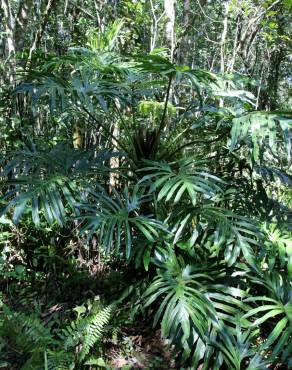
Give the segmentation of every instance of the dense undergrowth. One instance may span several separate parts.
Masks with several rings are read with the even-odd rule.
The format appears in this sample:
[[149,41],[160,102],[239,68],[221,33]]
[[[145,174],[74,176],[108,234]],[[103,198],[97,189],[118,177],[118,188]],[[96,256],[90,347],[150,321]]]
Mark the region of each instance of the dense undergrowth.
[[[245,90],[246,80],[237,76],[221,76],[199,69],[192,69],[169,62],[162,48],[147,55],[120,56],[113,47],[122,26],[116,24],[104,38],[104,43],[96,43],[92,34],[87,48],[72,48],[62,57],[40,55],[30,71],[20,75],[18,86],[5,95],[8,100],[25,99],[38,119],[32,138],[28,119],[7,133],[7,146],[2,150],[0,240],[1,246],[0,369],[59,369],[114,368],[111,349],[115,349],[120,357],[134,356],[133,344],[126,333],[129,327],[160,331],[171,359],[167,365],[154,356],[145,366],[150,368],[229,369],[266,369],[276,365],[291,366],[291,330],[292,316],[291,293],[292,259],[291,218],[291,113],[282,111],[266,112],[254,111],[254,94]],[[21,141],[12,140],[18,126]],[[124,369],[143,365],[125,363]]]

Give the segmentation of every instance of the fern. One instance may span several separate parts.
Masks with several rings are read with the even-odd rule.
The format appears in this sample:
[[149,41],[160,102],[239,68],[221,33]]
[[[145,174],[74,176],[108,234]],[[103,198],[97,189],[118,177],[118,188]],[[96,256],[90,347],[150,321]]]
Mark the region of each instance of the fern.
[[23,356],[24,362],[20,370],[43,370],[43,360],[44,362],[43,354],[46,348],[53,347],[56,343],[49,329],[34,315],[26,315],[21,313],[13,312],[4,304],[3,309],[4,320],[0,328],[0,333],[4,347],[9,343],[15,352],[17,356]]
[[113,307],[109,306],[96,313],[92,314],[88,317],[80,319],[74,322],[73,322],[62,331],[61,338],[63,341],[65,349],[68,350],[77,346],[77,345],[81,345],[81,349],[78,355],[78,361],[83,361],[88,354],[91,348],[101,339],[105,325],[107,325],[110,319],[112,308]]
[[104,327],[109,321],[111,313],[111,307],[106,307],[105,309],[89,318],[86,325],[85,334],[82,345],[82,348],[78,358],[83,361],[90,350],[101,337],[103,332]]
[[36,317],[32,315],[30,316],[20,313],[16,313],[12,312],[9,316],[5,315],[4,317],[6,318],[1,328],[2,337],[11,339],[15,341],[15,345],[20,351],[25,352],[29,352],[35,350],[38,348],[45,348],[46,346],[54,344],[54,341],[49,329],[45,327],[41,320]]
[[69,353],[62,350],[56,351],[49,350],[44,352],[45,360],[45,370],[71,370],[75,368],[75,361],[73,353]]
[[105,327],[109,322],[112,310],[111,306],[106,307],[89,316],[72,322],[58,334],[57,329],[57,339],[50,329],[43,324],[37,317],[11,312],[7,306],[4,306],[7,313],[0,326],[1,341],[5,347],[9,341],[11,348],[15,349],[18,356],[22,354],[24,362],[20,370],[61,370],[73,370],[77,364],[81,364],[85,361],[90,351],[102,337]]

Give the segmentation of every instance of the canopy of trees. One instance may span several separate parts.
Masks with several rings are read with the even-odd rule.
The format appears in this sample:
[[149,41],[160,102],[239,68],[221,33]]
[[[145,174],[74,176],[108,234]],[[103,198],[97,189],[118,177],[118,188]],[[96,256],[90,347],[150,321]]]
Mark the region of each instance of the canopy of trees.
[[292,138],[291,83],[292,0],[0,0],[0,369],[18,370],[129,369],[253,370],[258,369],[289,369],[292,365]]

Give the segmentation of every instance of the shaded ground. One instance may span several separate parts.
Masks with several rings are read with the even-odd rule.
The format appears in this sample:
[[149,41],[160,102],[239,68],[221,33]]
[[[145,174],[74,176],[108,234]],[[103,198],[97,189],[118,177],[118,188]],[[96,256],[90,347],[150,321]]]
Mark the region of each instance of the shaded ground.
[[161,339],[160,331],[158,330],[154,331],[148,328],[137,330],[139,328],[133,328],[127,327],[123,334],[123,341],[122,350],[119,345],[109,348],[108,355],[111,355],[110,364],[116,369],[126,368],[133,369],[175,369],[175,361],[170,347],[166,342]]

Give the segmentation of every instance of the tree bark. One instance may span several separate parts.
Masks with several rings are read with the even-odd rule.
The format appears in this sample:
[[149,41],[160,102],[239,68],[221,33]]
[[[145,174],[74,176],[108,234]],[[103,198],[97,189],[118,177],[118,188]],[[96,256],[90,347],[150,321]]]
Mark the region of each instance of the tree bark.
[[183,27],[184,33],[182,37],[181,42],[179,46],[179,62],[182,64],[186,63],[188,58],[188,52],[187,54],[188,48],[188,44],[189,40],[188,31],[190,20],[190,0],[185,0],[184,2],[183,15]]
[[156,45],[156,41],[158,32],[158,25],[160,21],[163,17],[165,13],[164,11],[160,16],[156,16],[155,10],[154,7],[153,2],[154,1],[150,0],[150,6],[152,14],[152,22],[151,29],[150,48],[150,52],[154,49]]
[[30,64],[33,52],[36,50],[39,45],[46,27],[49,17],[54,5],[56,2],[56,0],[48,0],[48,2],[45,11],[43,15],[43,19],[35,35],[33,43],[29,51],[29,57],[28,55],[27,65],[29,65]]
[[1,0],[1,8],[3,12],[4,16],[4,24],[6,36],[7,60],[14,56],[15,52],[15,47],[13,34],[14,24],[14,20],[12,14],[9,0]]
[[9,0],[1,0],[1,7],[3,14],[3,22],[6,35],[5,55],[8,65],[8,72],[4,79],[9,83],[14,84],[15,76],[15,47],[13,31],[14,27],[14,18],[11,9]]
[[175,20],[175,1],[173,0],[164,0],[164,7],[167,20],[165,28],[165,34],[167,43],[170,50],[170,60],[173,61],[173,57],[175,44],[175,34],[174,30]]
[[33,0],[21,0],[19,4],[18,11],[16,18],[16,21],[14,33],[15,46],[16,52],[21,52],[23,49],[25,45],[25,39],[24,35],[25,35],[29,18],[29,16],[33,7]]
[[[111,157],[110,160],[110,167],[112,171],[110,173],[110,177],[109,181],[110,185],[110,190],[111,192],[111,188],[117,187],[119,182],[119,176],[117,172],[115,172],[118,168],[120,164],[120,161],[118,156],[116,157]],[[114,137],[119,138],[119,134],[120,132],[117,121],[113,125],[113,132],[112,132]],[[117,145],[117,143],[115,139],[112,139],[112,143],[115,148]]]
[[[225,1],[224,8],[224,9],[223,30],[221,35],[220,50],[220,70],[221,74],[224,74],[225,72],[225,55],[226,43],[228,28],[228,21],[229,5],[229,1]],[[224,106],[224,99],[221,98],[219,102],[219,106],[222,107]]]

